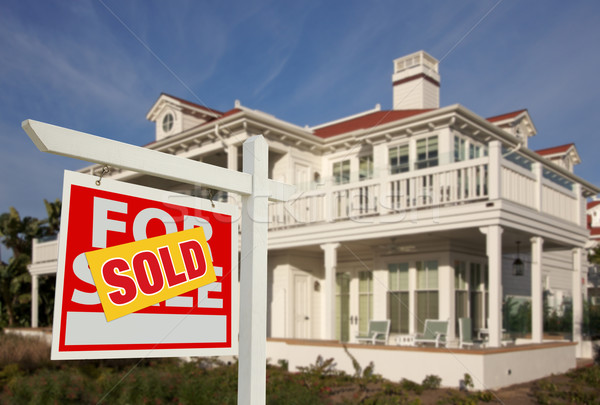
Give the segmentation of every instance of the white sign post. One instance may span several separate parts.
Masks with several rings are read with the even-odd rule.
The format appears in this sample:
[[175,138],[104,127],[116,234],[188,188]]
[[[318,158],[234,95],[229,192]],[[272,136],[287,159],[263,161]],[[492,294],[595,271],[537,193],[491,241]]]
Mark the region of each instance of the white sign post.
[[242,217],[239,360],[238,381],[238,404],[264,404],[266,399],[266,331],[267,259],[268,201],[287,201],[294,192],[294,186],[269,180],[267,176],[268,166],[268,146],[262,136],[253,136],[243,144],[243,173],[151,150],[32,120],[26,120],[21,124],[24,130],[41,151],[121,168],[185,183],[204,186],[240,194],[242,198]]

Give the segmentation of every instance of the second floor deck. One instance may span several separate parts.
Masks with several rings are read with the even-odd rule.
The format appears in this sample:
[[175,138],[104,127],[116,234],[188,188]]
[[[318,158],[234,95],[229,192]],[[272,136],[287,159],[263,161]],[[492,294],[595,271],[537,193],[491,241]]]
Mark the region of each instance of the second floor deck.
[[398,174],[392,174],[358,182],[337,185],[317,184],[311,190],[297,193],[289,202],[271,204],[269,229],[276,230],[321,223],[360,219],[371,216],[386,215],[423,209],[432,209],[481,201],[501,199],[510,201],[555,219],[584,227],[585,221],[581,186],[538,163],[531,163],[524,159],[508,159],[500,155],[490,156]]
[[[369,223],[368,218],[396,215],[424,210],[434,210],[444,208],[473,206],[473,210],[481,209],[482,202],[507,201],[529,216],[539,215],[560,227],[576,228],[585,233],[585,191],[582,185],[574,181],[550,166],[535,162],[520,154],[504,150],[498,145],[491,147],[487,156],[396,174],[387,174],[370,179],[342,184],[323,183],[314,185],[310,190],[297,192],[290,201],[283,203],[271,203],[269,211],[269,230],[274,232],[272,238],[277,238],[278,231],[286,231],[287,235],[295,230],[305,233],[313,226],[328,226],[335,227],[349,221]],[[58,243],[54,240],[33,243],[33,265],[47,264],[56,260]],[[240,202],[239,198],[230,197],[233,202]]]

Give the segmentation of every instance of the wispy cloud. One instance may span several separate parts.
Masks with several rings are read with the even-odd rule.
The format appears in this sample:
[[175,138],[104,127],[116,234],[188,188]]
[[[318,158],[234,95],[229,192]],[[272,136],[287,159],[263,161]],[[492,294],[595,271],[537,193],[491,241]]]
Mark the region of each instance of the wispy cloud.
[[[11,20],[10,13],[0,17],[0,49],[4,55],[12,55],[0,69],[0,82],[4,88],[11,88],[10,92],[1,97],[20,97],[22,102],[55,99],[52,103],[55,113],[73,118],[78,115],[73,113],[73,107],[92,104],[105,106],[110,110],[114,117],[118,117],[123,110],[139,101],[141,87],[137,79],[136,71],[130,60],[119,48],[115,48],[109,53],[99,53],[88,43],[80,42],[77,37],[66,35],[47,36],[43,29],[34,30],[24,25],[22,20],[16,18]],[[103,27],[94,27],[98,33],[102,33]]]

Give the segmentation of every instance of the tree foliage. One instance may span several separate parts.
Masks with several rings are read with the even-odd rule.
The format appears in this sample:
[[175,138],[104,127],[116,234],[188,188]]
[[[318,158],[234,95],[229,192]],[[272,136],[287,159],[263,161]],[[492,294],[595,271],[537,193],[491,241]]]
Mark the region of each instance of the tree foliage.
[[[10,207],[9,211],[0,215],[0,242],[7,248],[11,255],[7,262],[0,260],[0,303],[1,307],[0,322],[3,326],[28,326],[30,322],[31,290],[31,277],[26,266],[31,262],[32,244],[34,238],[46,237],[56,235],[59,229],[61,204],[60,200],[50,202],[43,200],[49,217],[43,220],[28,216],[22,217],[14,207]],[[40,281],[40,300],[45,309],[41,312],[44,324],[50,321],[51,315],[45,306],[53,307],[54,290],[52,277],[48,280],[43,277]]]
[[46,210],[47,214],[47,218],[41,221],[44,236],[53,236],[58,234],[60,226],[61,211],[62,205],[61,200],[57,199],[53,202],[49,202],[44,198],[44,203]]

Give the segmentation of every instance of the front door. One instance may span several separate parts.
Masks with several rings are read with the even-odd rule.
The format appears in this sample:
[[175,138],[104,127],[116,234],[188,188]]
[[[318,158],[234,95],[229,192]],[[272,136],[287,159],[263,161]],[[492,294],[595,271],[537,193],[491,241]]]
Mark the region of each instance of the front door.
[[309,276],[302,274],[294,274],[294,312],[295,316],[294,329],[294,338],[305,339],[310,338],[310,299],[309,295],[310,291],[309,286]]

